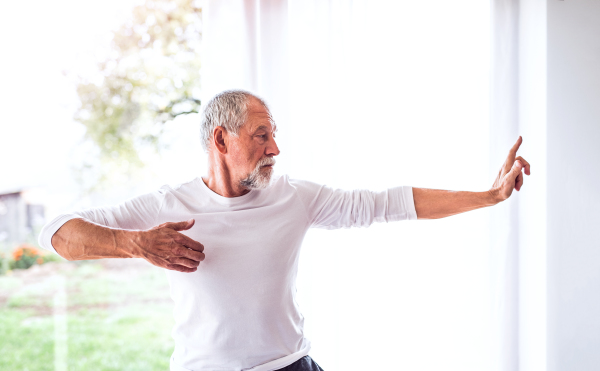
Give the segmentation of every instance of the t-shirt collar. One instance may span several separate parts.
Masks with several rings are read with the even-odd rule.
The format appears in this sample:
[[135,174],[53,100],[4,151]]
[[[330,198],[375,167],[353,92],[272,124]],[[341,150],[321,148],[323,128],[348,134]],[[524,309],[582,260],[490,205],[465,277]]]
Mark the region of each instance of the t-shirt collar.
[[241,196],[235,197],[225,197],[218,194],[212,190],[206,185],[201,177],[199,177],[195,180],[199,183],[199,186],[203,193],[204,193],[217,202],[224,205],[237,205],[247,201],[253,199],[255,194],[257,193],[256,190],[252,189],[247,193]]

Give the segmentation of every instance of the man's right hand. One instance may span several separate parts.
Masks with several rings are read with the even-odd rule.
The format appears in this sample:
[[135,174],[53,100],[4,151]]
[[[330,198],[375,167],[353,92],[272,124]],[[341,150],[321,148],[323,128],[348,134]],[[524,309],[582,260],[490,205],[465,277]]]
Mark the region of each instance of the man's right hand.
[[156,266],[182,272],[194,272],[205,257],[202,244],[184,235],[180,231],[191,229],[194,224],[194,219],[176,223],[165,223],[147,230],[128,230],[112,228],[101,225],[79,218],[68,220],[52,236],[51,243],[59,255],[70,261],[109,258],[142,258]]
[[131,241],[134,247],[131,251],[135,257],[143,258],[152,264],[159,267],[182,272],[192,272],[196,271],[199,264],[205,258],[203,245],[179,232],[190,229],[195,223],[194,219],[174,223],[170,222],[162,224],[145,231],[140,231],[134,234]]

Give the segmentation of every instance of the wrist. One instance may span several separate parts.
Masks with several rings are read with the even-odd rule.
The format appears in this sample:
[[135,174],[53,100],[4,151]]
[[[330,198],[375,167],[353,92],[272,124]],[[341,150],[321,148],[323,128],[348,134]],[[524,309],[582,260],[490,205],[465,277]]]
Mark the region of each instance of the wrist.
[[130,230],[116,230],[114,238],[116,244],[115,248],[121,251],[125,255],[130,258],[136,258],[140,256],[139,249],[140,243],[139,245],[140,235],[142,231]]
[[501,197],[499,189],[495,188],[493,188],[486,192],[487,194],[487,202],[489,203],[489,207],[497,204],[503,201],[502,197]]

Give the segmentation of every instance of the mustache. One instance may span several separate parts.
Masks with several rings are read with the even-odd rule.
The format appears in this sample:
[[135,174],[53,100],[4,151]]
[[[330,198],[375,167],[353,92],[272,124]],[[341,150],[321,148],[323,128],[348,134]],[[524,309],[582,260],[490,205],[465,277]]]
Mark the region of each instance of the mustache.
[[274,158],[270,157],[264,157],[257,163],[257,167],[259,168],[265,166],[271,165],[275,165],[276,161]]

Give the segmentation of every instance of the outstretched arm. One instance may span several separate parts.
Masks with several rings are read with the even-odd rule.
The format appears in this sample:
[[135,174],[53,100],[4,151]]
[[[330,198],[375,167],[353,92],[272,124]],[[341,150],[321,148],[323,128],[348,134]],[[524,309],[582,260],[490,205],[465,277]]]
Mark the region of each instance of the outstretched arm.
[[194,219],[176,223],[165,223],[145,231],[117,229],[99,225],[79,218],[70,220],[63,225],[52,237],[51,241],[58,254],[68,260],[83,260],[109,258],[142,258],[156,266],[182,272],[194,272],[204,257],[204,245],[178,232],[189,229],[194,225]]
[[192,228],[194,221],[174,223],[166,223],[156,226],[158,215],[164,200],[164,189],[135,197],[118,205],[82,210],[77,212],[60,215],[45,225],[40,233],[39,240],[40,246],[50,251],[54,251],[68,260],[82,260],[108,258],[142,258],[159,267],[184,272],[195,271],[200,261],[204,260],[203,245],[180,232]]
[[489,191],[479,192],[455,191],[440,190],[420,188],[413,188],[413,196],[418,219],[437,219],[485,207],[494,205],[509,198],[515,188],[518,192],[523,184],[523,168],[526,175],[530,175],[530,164],[520,156],[517,157],[516,154],[522,142],[522,138],[520,136],[516,143],[510,150],[507,158],[505,162],[502,166],[492,187]]

